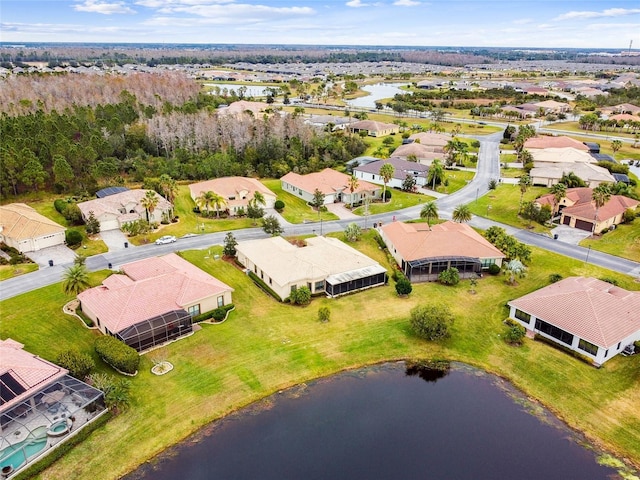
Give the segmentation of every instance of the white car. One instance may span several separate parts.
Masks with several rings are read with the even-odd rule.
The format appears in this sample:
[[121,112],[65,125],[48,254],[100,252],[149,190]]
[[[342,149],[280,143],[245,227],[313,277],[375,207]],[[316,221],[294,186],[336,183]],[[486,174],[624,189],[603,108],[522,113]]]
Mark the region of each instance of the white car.
[[155,241],[155,244],[158,245],[173,243],[177,240],[175,236],[166,235],[159,238]]

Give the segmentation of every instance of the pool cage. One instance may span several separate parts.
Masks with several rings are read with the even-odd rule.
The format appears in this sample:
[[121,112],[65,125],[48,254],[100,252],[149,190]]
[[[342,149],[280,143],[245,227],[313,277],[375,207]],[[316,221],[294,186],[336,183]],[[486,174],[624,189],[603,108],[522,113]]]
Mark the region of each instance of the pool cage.
[[190,314],[184,310],[174,310],[137,323],[116,333],[114,336],[133,348],[140,352],[176,339],[193,331],[192,318]]
[[450,268],[454,268],[458,269],[460,278],[468,278],[480,275],[482,268],[481,260],[473,257],[455,256],[449,257],[434,257],[408,261],[403,261],[403,270],[409,281],[416,282],[433,281],[437,280],[440,273]]
[[[103,392],[66,374],[65,376],[30,395],[20,402],[15,404],[9,403],[24,393],[24,389],[6,388],[7,383],[3,381],[2,407],[0,411],[0,476],[7,478],[48,452],[51,448],[64,441],[71,432],[82,428],[105,411],[104,396]],[[15,378],[15,372],[10,371],[2,375],[6,381],[11,377],[10,384],[19,385]],[[4,409],[5,404],[11,405]]]
[[325,291],[328,297],[334,297],[347,294],[351,292],[386,284],[387,280],[386,268],[376,265],[337,274],[331,275],[325,279]]

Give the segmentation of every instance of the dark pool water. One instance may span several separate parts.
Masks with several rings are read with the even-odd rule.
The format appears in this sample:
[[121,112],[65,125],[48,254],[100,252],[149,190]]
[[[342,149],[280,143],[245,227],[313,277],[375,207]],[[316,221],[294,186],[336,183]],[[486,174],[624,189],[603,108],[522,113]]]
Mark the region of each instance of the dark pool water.
[[548,414],[527,402],[501,380],[466,367],[456,367],[443,378],[407,375],[404,364],[389,364],[342,374],[282,393],[212,425],[188,441],[172,449],[126,478],[159,480],[250,479],[394,479],[550,480],[584,480],[613,478],[614,470],[597,464],[595,453],[576,442],[575,434]]

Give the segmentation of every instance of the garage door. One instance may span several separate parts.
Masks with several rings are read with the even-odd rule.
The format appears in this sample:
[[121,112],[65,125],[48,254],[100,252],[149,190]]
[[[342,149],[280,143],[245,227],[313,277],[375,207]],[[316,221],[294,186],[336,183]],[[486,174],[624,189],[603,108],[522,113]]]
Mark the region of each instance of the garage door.
[[115,229],[119,229],[120,227],[119,223],[117,219],[112,219],[114,220],[104,220],[100,223],[100,227],[101,231],[111,230]]
[[576,228],[587,231],[592,231],[593,227],[593,224],[582,220],[576,219],[575,228]]
[[565,216],[563,218],[563,224],[566,225],[570,225],[571,217]]

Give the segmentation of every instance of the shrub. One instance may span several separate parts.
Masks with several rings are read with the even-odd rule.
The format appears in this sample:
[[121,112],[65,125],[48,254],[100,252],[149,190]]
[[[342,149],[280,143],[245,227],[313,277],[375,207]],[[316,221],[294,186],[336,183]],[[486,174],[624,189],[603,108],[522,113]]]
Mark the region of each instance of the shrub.
[[488,268],[488,273],[492,275],[497,275],[501,272],[501,268],[496,264],[490,264]]
[[411,310],[410,323],[415,334],[422,338],[429,340],[437,340],[446,338],[450,336],[450,327],[454,324],[454,319],[453,315],[450,311],[448,306],[439,304],[432,304],[430,305],[418,306]]
[[443,284],[448,285],[456,285],[460,282],[459,271],[456,267],[451,267],[441,272],[438,277],[438,281]]
[[398,279],[395,286],[396,291],[399,296],[404,296],[409,295],[412,291],[412,286],[410,280],[405,276],[401,273],[397,274]]
[[383,200],[385,201],[385,202],[390,200],[392,197],[392,192],[388,189],[387,189],[384,194]]
[[66,208],[62,214],[63,214],[69,225],[82,225],[83,223],[82,214],[79,208],[76,203],[70,203],[72,204],[67,204]]
[[640,340],[636,341],[633,344],[635,348],[635,352],[638,353],[640,353]]
[[56,199],[54,202],[54,207],[57,212],[64,215],[64,213],[67,208],[67,202],[61,199]]
[[554,273],[549,275],[549,282],[551,283],[555,283],[561,280],[562,280],[563,276],[562,275],[557,273]]
[[520,325],[513,325],[508,328],[507,332],[504,337],[506,342],[512,345],[522,345],[522,339],[525,337],[526,331],[524,327]]
[[635,220],[636,213],[633,209],[629,208],[628,207],[623,214],[622,221],[626,224],[631,223]]
[[275,201],[274,207],[275,209],[280,212],[281,211],[285,208],[285,202],[279,199]]
[[491,179],[488,183],[488,187],[490,190],[494,190],[497,188],[498,184],[497,180],[495,179]]
[[60,353],[57,357],[55,363],[63,368],[69,370],[70,375],[80,380],[84,380],[86,376],[90,374],[95,367],[95,363],[90,355],[82,353],[76,350],[67,350]]
[[65,239],[68,246],[71,247],[76,246],[81,244],[83,239],[82,235],[79,231],[71,229],[66,231],[65,235]]
[[330,318],[330,311],[329,307],[324,306],[319,308],[318,313],[318,320],[323,323],[329,322]]
[[222,308],[217,308],[212,311],[212,316],[211,316],[215,321],[219,322],[221,321],[225,318],[226,314],[226,310]]
[[311,293],[310,289],[306,286],[302,286],[297,288],[291,292],[290,297],[290,301],[295,304],[300,305],[306,305],[310,303],[311,297]]
[[611,284],[615,286],[618,286],[618,282],[615,278],[607,277],[601,277],[600,280]]
[[90,210],[86,223],[86,230],[87,234],[96,234],[100,232],[100,223],[95,216],[94,212]]
[[101,336],[96,339],[94,346],[95,350],[103,361],[119,371],[130,374],[136,373],[140,362],[140,358],[136,350],[114,337],[108,336]]

